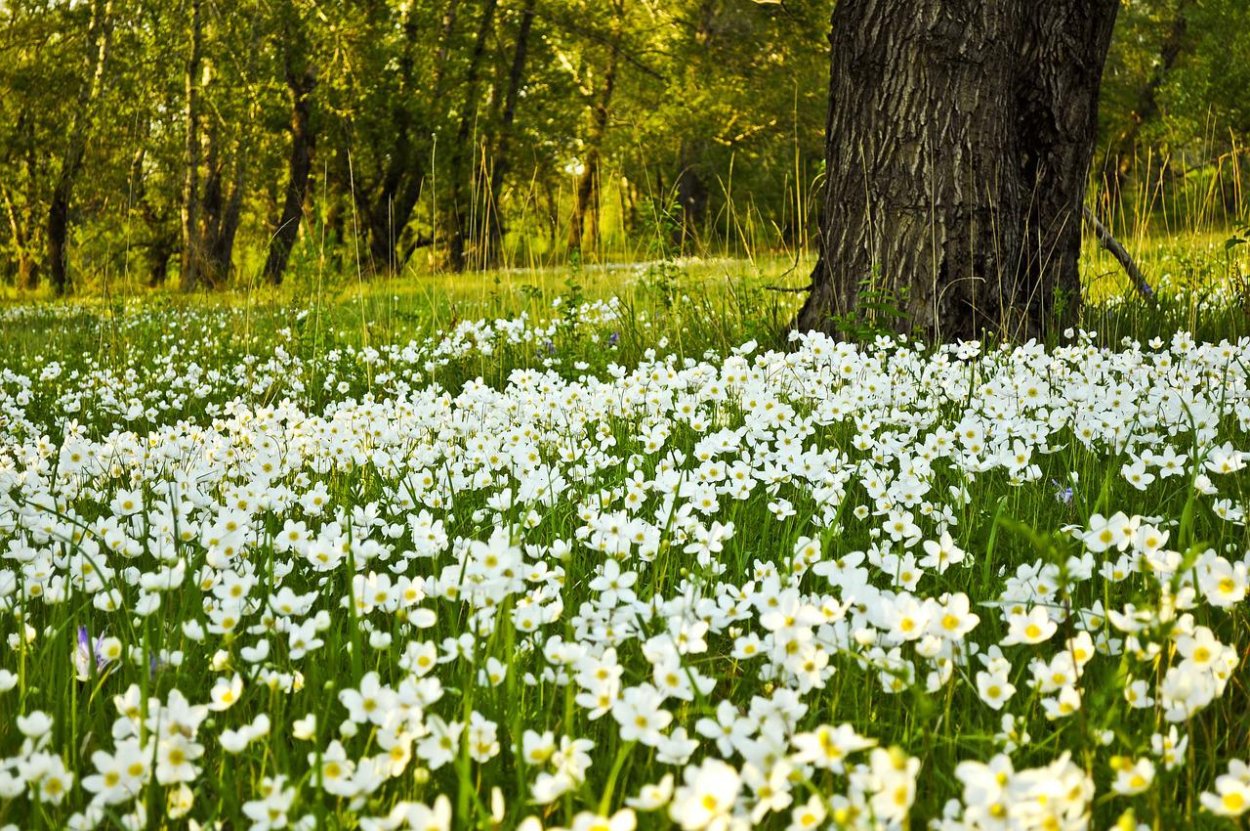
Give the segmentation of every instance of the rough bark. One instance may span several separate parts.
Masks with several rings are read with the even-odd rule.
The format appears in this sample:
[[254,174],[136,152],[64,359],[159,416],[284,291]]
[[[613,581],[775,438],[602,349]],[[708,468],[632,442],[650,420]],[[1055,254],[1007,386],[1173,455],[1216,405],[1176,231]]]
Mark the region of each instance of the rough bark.
[[199,178],[200,155],[198,77],[201,69],[203,28],[201,13],[201,0],[189,0],[190,6],[189,33],[190,41],[184,76],[184,141],[181,216],[181,256],[180,289],[185,292],[194,290],[199,286],[202,254],[199,232],[199,211],[200,207]]
[[[283,208],[270,241],[269,250],[263,272],[265,280],[275,285],[281,283],[297,236],[308,192],[316,135],[311,124],[311,96],[316,84],[316,75],[308,59],[308,44],[301,31],[288,31],[284,52],[285,76],[291,103],[291,144]],[[299,26],[293,18],[290,26]]]
[[98,0],[93,4],[90,28],[92,45],[94,53],[92,73],[88,82],[81,88],[73,113],[65,152],[61,160],[60,168],[47,213],[46,236],[49,281],[56,295],[61,296],[69,290],[68,259],[68,242],[70,223],[70,209],[74,189],[85,157],[87,133],[95,106],[103,87],[112,32],[113,8],[112,0]]
[[1095,139],[1098,89],[1119,0],[907,0],[863,0],[838,4],[832,14],[830,100],[826,138],[826,170],[817,263],[810,293],[794,325],[833,333],[862,325],[920,333],[933,340],[976,337],[988,332],[1013,339],[1035,336],[1074,314],[1080,298],[1077,266],[1083,197]]

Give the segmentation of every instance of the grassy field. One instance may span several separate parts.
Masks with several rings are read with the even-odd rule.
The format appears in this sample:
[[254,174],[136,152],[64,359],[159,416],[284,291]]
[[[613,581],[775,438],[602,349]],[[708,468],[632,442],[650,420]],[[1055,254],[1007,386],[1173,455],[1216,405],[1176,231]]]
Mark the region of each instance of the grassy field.
[[804,285],[810,262],[713,260],[368,282],[307,271],[282,289],[194,296],[121,290],[63,304],[8,304],[0,314],[0,829],[81,828],[359,829],[502,828],[935,828],[939,829],[1236,828],[1250,809],[1246,490],[1250,389],[1250,316],[1243,305],[1246,250],[1214,234],[1137,247],[1161,297],[1151,306],[1131,296],[1103,253],[1086,251],[1090,298],[1079,333],[1051,344],[924,347],[884,336],[860,345],[783,332]]

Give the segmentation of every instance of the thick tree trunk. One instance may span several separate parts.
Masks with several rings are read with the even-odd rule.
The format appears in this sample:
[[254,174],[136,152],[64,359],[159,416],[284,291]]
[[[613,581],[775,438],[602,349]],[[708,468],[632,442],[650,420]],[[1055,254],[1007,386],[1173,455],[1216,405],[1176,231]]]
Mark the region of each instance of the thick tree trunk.
[[1098,89],[1119,0],[907,0],[861,0],[839,3],[832,14],[830,103],[826,141],[826,169],[818,260],[810,294],[795,323],[798,328],[838,332],[867,326],[919,333],[933,340],[977,337],[985,333],[1024,339],[1070,317],[1081,300],[1077,265],[1081,228],[1081,209],[1095,138]]
[[198,288],[203,254],[199,232],[200,211],[199,176],[200,155],[198,83],[200,70],[203,31],[201,13],[201,0],[189,0],[191,13],[189,23],[190,46],[184,74],[184,140],[181,218],[181,260],[180,289],[185,292]]
[[291,97],[291,145],[283,209],[270,242],[269,250],[263,273],[266,280],[275,285],[281,283],[293,247],[297,237],[305,203],[307,199],[315,137],[311,122],[311,96],[316,84],[316,75],[308,61],[308,40],[301,36],[302,28],[299,33],[288,33],[285,55],[285,73],[288,90]]

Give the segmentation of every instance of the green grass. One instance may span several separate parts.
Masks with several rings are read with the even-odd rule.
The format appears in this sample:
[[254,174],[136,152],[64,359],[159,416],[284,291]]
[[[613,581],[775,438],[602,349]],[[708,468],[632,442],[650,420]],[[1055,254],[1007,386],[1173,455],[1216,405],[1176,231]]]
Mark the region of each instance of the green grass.
[[[627,270],[538,271],[371,282],[303,274],[281,289],[193,296],[140,292],[0,311],[0,668],[14,679],[1,704],[0,768],[46,787],[50,762],[21,736],[14,716],[42,712],[53,719],[46,750],[75,775],[66,793],[0,799],[0,828],[61,828],[89,803],[94,753],[126,744],[115,700],[134,684],[140,712],[174,721],[134,724],[146,759],[187,738],[205,749],[188,786],[143,779],[136,798],[102,810],[98,827],[132,826],[173,829],[180,801],[202,827],[249,828],[244,805],[292,787],[289,821],[350,830],[409,801],[432,806],[445,795],[457,827],[516,827],[525,818],[588,829],[665,775],[704,770],[715,784],[755,775],[696,726],[726,702],[759,730],[804,733],[840,723],[920,763],[918,774],[866,750],[850,755],[855,776],[801,762],[797,743],[784,746],[794,804],[758,819],[762,827],[787,828],[796,806],[811,803],[848,828],[890,775],[913,787],[910,826],[918,829],[964,792],[957,765],[1010,750],[1016,771],[1072,760],[1039,780],[1087,776],[1096,790],[1084,812],[1105,828],[1128,811],[1155,828],[1233,828],[1198,802],[1250,747],[1241,725],[1248,692],[1240,664],[1208,707],[1176,725],[1189,740],[1183,763],[1134,797],[1112,794],[1116,757],[1149,758],[1152,735],[1169,729],[1163,706],[1132,709],[1123,696],[1129,675],[1159,684],[1177,666],[1186,628],[1208,626],[1220,643],[1244,656],[1250,633],[1244,600],[1225,610],[1199,598],[1186,625],[1168,610],[1185,580],[1203,581],[1214,556],[1245,562],[1246,473],[1211,473],[1213,495],[1194,487],[1201,461],[1223,442],[1247,449],[1250,342],[1192,350],[1176,330],[1213,342],[1250,335],[1245,309],[1221,290],[1245,260],[1222,261],[1209,248],[1157,248],[1141,258],[1149,273],[1174,275],[1154,307],[1109,290],[1084,312],[1083,327],[1098,333],[1048,351],[989,347],[981,357],[880,345],[789,347],[782,332],[801,296],[767,287],[803,285],[810,263],[715,261]],[[1047,589],[1026,604],[1063,613],[1056,635],[1039,645],[1003,645],[1016,695],[1000,713],[977,696],[978,659],[960,659],[942,683],[926,684],[929,671],[947,671],[908,640],[897,645],[914,679],[882,648],[893,625],[840,604],[853,590],[832,587],[817,566],[878,548],[891,536],[890,509],[906,504],[922,541],[937,542],[944,530],[967,556],[962,565],[927,572],[914,588],[918,601],[965,593],[980,620],[967,639],[984,653],[1010,630],[994,603],[1019,600],[1018,569],[1036,569]],[[707,642],[670,667],[695,690],[658,706],[700,743],[686,765],[663,763],[661,749],[627,738],[612,713],[593,719],[551,641],[616,650],[623,688],[662,682],[652,663],[684,619],[687,637]],[[1159,654],[1098,653],[1079,678],[1080,711],[1048,720],[1055,693],[1030,687],[1030,659],[1054,661],[1072,649],[1080,610],[1124,610],[1129,602],[1147,612],[1140,640]],[[1176,578],[1138,564],[1122,583],[1098,575],[1119,553],[1092,552],[1094,577],[1073,574],[1085,545],[1061,529],[1120,511],[1167,532]],[[734,657],[743,637],[794,625],[836,670],[815,687],[763,670],[762,658]],[[545,805],[533,802],[540,773],[555,773],[554,756],[525,757],[526,731],[594,742],[572,787]],[[387,753],[396,773],[365,794],[338,796],[323,786],[335,739],[354,763]],[[611,559],[638,576],[631,591],[662,608],[598,622],[596,577]],[[817,618],[805,624],[768,623],[746,597],[772,591],[772,579],[798,582]],[[1189,456],[1180,474],[1136,491],[1121,467],[1165,445]],[[372,674],[403,697],[404,726],[349,717]],[[441,766],[420,746],[446,722],[473,722],[474,714],[498,727],[475,748],[466,732]],[[244,689],[233,707],[189,716],[159,710],[176,688],[197,706],[238,673]],[[79,629],[120,639],[124,659],[75,674]],[[595,537],[622,521],[646,523],[645,539],[610,557]],[[379,605],[370,594],[382,578],[434,578],[410,605],[401,592]],[[282,541],[290,521],[325,541],[326,570]],[[220,737],[264,715],[269,733],[232,755]],[[983,470],[931,441],[996,448]],[[462,656],[418,670],[420,655],[467,635]],[[311,620],[321,648],[298,656],[289,626]],[[717,603],[742,603],[743,617],[698,633]],[[869,569],[875,587],[903,591],[902,565]],[[706,465],[722,467],[711,506],[681,484],[716,475]],[[731,465],[745,466],[756,485],[739,499],[728,491]],[[637,812],[641,827],[666,827],[675,816]],[[533,489],[556,473],[564,484],[554,500]],[[98,586],[81,574],[84,563],[113,570]],[[450,542],[420,550],[435,520]],[[302,594],[309,613],[286,615],[277,607]],[[758,701],[795,689],[770,717]],[[113,587],[126,605],[122,613],[96,599]],[[1004,712],[1032,739],[1004,737]],[[234,608],[228,585],[242,577],[246,602]],[[815,538],[813,562],[796,552],[802,538]],[[156,584],[181,569],[181,584],[158,592]],[[758,801],[743,785],[743,821]],[[705,539],[732,523],[718,551]],[[155,592],[160,608],[141,609],[141,596]],[[1087,275],[1107,266],[1088,251]],[[726,757],[733,770],[699,766]],[[1018,441],[1031,458],[1013,466]],[[266,658],[244,651],[268,641]]]

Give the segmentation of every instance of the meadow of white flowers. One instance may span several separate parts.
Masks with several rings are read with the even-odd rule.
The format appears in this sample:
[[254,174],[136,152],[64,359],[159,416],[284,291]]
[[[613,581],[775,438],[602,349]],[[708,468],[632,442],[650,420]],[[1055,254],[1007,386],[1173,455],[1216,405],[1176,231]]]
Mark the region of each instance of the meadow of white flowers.
[[[1250,341],[1200,345],[1187,336],[1110,349],[1077,332],[1066,347],[923,347],[885,338],[867,348],[804,335],[779,352],[746,344],[726,353],[679,359],[661,344],[618,366],[620,307],[597,302],[540,325],[524,319],[462,323],[446,336],[407,344],[337,347],[310,354],[302,318],[241,352],[220,346],[242,323],[238,313],[148,316],[160,334],[112,360],[47,349],[0,357],[0,828],[441,829],[459,827],[610,829],[1037,829],[1235,827],[1250,805],[1245,442],[1250,425]],[[488,366],[503,361],[497,380],[449,376],[449,366]],[[3,340],[48,310],[9,311]]]

